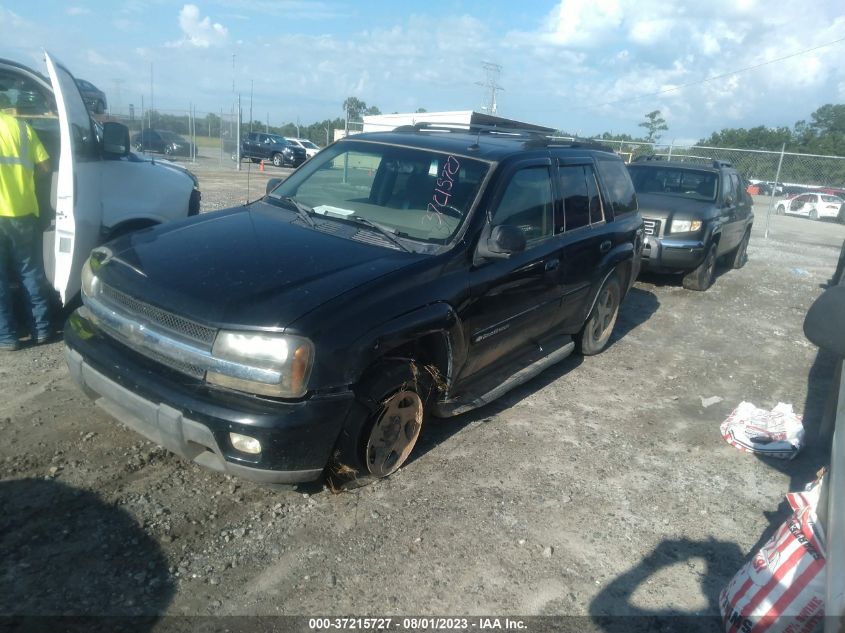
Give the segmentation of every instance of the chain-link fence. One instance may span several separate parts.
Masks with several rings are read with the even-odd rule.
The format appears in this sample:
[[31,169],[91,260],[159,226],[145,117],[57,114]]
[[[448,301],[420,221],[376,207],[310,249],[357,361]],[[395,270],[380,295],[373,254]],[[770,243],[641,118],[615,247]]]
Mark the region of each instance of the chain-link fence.
[[763,189],[776,188],[776,192],[785,194],[814,189],[840,189],[845,191],[845,157],[806,154],[786,151],[786,146],[782,152],[775,151],[702,146],[613,141],[592,139],[611,147],[630,162],[649,156],[656,156],[663,159],[688,162],[711,163],[716,160],[729,162],[751,182],[769,185]]

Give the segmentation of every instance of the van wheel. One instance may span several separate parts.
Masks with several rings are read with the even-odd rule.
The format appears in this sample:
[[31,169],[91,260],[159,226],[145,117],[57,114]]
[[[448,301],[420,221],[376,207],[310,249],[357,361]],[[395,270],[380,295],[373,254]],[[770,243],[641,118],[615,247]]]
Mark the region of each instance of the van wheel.
[[581,330],[575,337],[576,350],[583,355],[588,356],[597,354],[604,350],[610,338],[617,319],[621,298],[621,287],[618,275],[614,272],[607,279],[600,290],[593,309]]
[[743,267],[748,262],[747,249],[750,238],[750,228],[745,233],[741,241],[734,254],[731,264],[732,268],[739,269]]
[[272,156],[272,162],[274,166],[278,167],[282,167],[284,162],[283,156],[279,153],[274,153]]
[[711,245],[704,259],[698,267],[683,277],[682,283],[684,288],[697,291],[706,291],[712,284],[715,276],[716,260],[716,243]]
[[347,489],[358,487],[390,475],[405,463],[415,446],[428,411],[428,405],[433,392],[433,380],[415,361],[401,359],[380,362],[372,368],[356,390],[356,397],[336,445],[328,472],[330,485],[334,488]]

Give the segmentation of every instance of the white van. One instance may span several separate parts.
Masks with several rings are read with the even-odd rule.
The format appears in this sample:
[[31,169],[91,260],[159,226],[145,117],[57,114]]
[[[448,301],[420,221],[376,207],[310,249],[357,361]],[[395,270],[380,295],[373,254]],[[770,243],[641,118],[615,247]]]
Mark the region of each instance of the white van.
[[50,192],[42,191],[39,197],[44,228],[44,256],[46,273],[65,305],[72,302],[79,294],[81,268],[92,248],[119,235],[163,222],[184,218],[199,212],[200,196],[195,176],[185,169],[172,163],[141,158],[129,152],[129,128],[117,122],[99,123],[92,119],[72,75],[62,64],[45,52],[45,58],[49,79],[22,64],[0,59],[0,111],[23,119],[31,125],[50,154],[53,175]]

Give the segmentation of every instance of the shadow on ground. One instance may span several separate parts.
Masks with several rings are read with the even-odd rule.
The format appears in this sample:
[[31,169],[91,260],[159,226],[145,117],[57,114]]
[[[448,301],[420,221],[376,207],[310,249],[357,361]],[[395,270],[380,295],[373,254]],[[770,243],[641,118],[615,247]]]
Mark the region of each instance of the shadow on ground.
[[[680,539],[663,541],[635,567],[606,585],[589,605],[589,612],[594,623],[608,633],[624,633],[644,631],[667,631],[714,632],[722,630],[718,602],[720,593],[744,562],[745,556],[735,543],[713,539],[702,541]],[[703,612],[691,612],[678,609],[666,609],[654,610],[636,606],[633,594],[639,590],[647,592],[650,579],[663,569],[679,564],[687,564],[691,570],[694,562],[704,560],[704,572],[696,572],[708,606]]]
[[52,629],[44,616],[134,616],[124,620],[120,630],[138,632],[151,630],[157,615],[163,613],[171,602],[175,589],[166,558],[156,542],[148,536],[127,512],[103,501],[95,494],[51,480],[24,479],[0,481],[0,620],[15,630]]

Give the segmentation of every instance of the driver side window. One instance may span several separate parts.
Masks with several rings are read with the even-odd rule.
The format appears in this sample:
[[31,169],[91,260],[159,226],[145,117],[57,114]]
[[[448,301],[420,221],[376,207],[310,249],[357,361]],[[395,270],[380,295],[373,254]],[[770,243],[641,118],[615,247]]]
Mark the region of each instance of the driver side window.
[[530,244],[552,236],[554,231],[553,212],[553,200],[549,168],[545,166],[537,166],[519,170],[512,177],[492,218],[491,226],[510,225],[519,227],[524,233],[526,241]]

